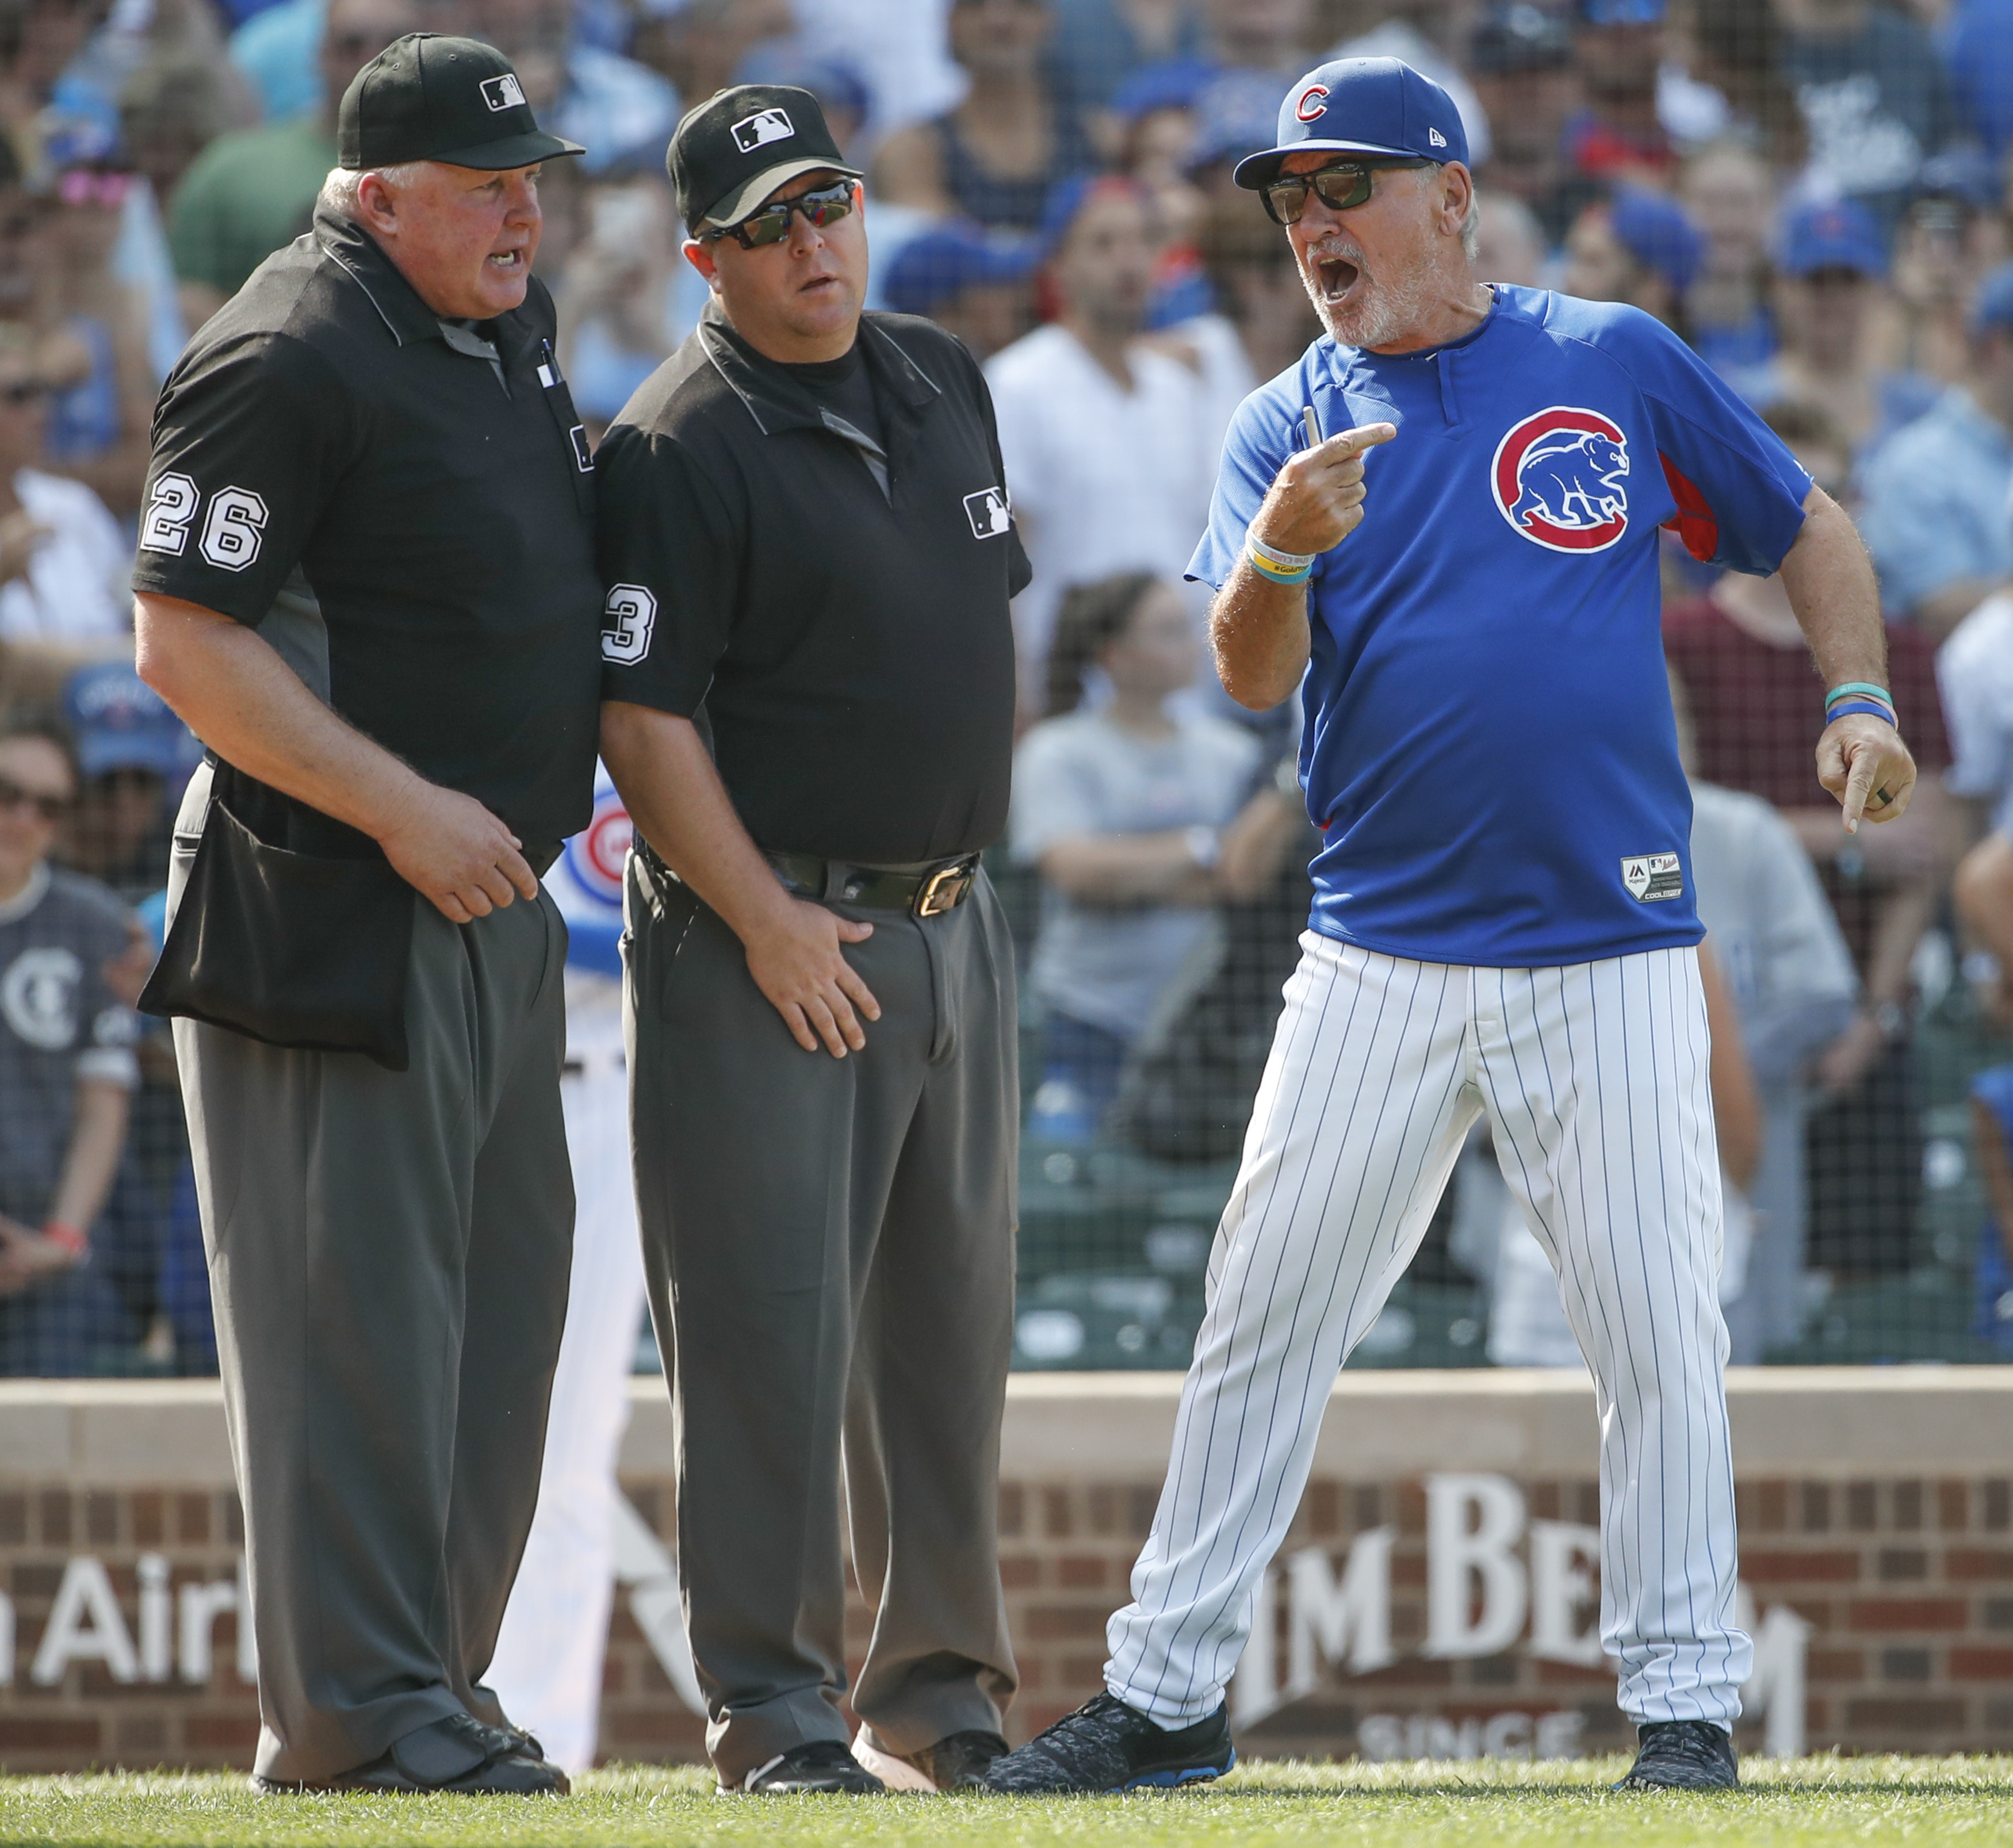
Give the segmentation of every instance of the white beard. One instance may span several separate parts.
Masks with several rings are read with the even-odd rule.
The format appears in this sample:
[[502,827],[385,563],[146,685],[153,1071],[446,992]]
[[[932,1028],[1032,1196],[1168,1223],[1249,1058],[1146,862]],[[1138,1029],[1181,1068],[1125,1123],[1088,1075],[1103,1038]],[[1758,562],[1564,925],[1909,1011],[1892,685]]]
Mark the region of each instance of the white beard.
[[[1362,267],[1360,253],[1352,245],[1311,250],[1302,270],[1303,283],[1319,318],[1338,344],[1361,349],[1385,346],[1424,320],[1432,292],[1425,277],[1415,273],[1396,281],[1373,280]],[[1318,265],[1322,256],[1337,256],[1357,265],[1359,273],[1354,297],[1344,308],[1328,301],[1321,288]]]

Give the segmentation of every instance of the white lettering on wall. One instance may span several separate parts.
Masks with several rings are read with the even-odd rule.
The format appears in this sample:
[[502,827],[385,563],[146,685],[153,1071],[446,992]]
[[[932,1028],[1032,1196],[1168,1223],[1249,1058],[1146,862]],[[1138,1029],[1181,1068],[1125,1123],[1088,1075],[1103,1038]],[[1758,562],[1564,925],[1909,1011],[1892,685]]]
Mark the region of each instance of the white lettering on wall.
[[1596,1574],[1599,1557],[1599,1530],[1585,1525],[1535,1519],[1529,1523],[1531,1625],[1529,1653],[1535,1657],[1586,1666],[1598,1666],[1604,1654],[1597,1621],[1582,1630],[1582,1607],[1599,1603]]
[[72,1662],[101,1660],[115,1681],[127,1684],[139,1678],[139,1665],[134,1644],[104,1564],[95,1557],[80,1556],[68,1561],[45,1632],[30,1667],[30,1680],[40,1686],[58,1685]]
[[[1514,1646],[1529,1620],[1528,1654],[1543,1659],[1596,1667],[1604,1659],[1597,1623],[1599,1532],[1591,1525],[1526,1517],[1522,1491],[1507,1478],[1475,1473],[1427,1476],[1427,1635],[1421,1653],[1442,1657],[1495,1655]],[[1396,1530],[1382,1527],[1357,1535],[1344,1562],[1332,1560],[1325,1547],[1302,1549],[1265,1575],[1256,1594],[1250,1639],[1229,1687],[1237,1725],[1250,1727],[1318,1689],[1325,1668],[1365,1675],[1396,1659],[1391,1646],[1391,1554]],[[1534,1715],[1512,1712],[1456,1722],[1428,1715],[1371,1715],[1363,1721],[1358,1747],[1368,1758],[1574,1755],[1582,1717],[1564,1710]],[[1772,1756],[1796,1757],[1805,1750],[1804,1665],[1811,1625],[1786,1605],[1760,1614],[1746,1587],[1740,1588],[1736,1621],[1754,1639],[1754,1668],[1743,1691],[1747,1714],[1764,1720],[1765,1748]],[[1283,1585],[1288,1657],[1283,1676],[1278,1660],[1279,1602]],[[1528,1542],[1529,1569],[1515,1550]]]
[[[1522,1631],[1529,1600],[1525,1569],[1513,1550],[1523,1535],[1525,1503],[1520,1488],[1507,1478],[1489,1474],[1440,1474],[1426,1476],[1428,1569],[1427,1633],[1422,1653],[1432,1658],[1480,1657],[1502,1653]],[[1478,1611],[1474,1605],[1477,1587],[1480,1593]]]

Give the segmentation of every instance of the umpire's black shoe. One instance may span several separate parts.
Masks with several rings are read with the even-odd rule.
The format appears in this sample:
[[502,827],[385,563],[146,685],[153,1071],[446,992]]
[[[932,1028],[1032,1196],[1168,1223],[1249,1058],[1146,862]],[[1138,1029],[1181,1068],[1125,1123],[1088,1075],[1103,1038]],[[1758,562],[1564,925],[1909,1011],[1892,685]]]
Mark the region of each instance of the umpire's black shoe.
[[1101,1693],[992,1765],[978,1787],[1002,1794],[1113,1793],[1141,1788],[1171,1789],[1215,1778],[1234,1767],[1236,1757],[1229,1732],[1227,1706],[1188,1727],[1169,1730],[1108,1693]]
[[529,1735],[484,1725],[465,1714],[454,1714],[403,1736],[377,1759],[324,1780],[294,1782],[253,1775],[252,1787],[264,1794],[315,1792],[522,1795],[570,1794],[570,1783],[563,1770],[526,1749],[536,1743]]
[[862,1795],[882,1793],[886,1787],[881,1780],[860,1764],[842,1741],[821,1740],[796,1747],[748,1774],[742,1787],[749,1792],[777,1795],[813,1793]]
[[1618,1790],[1735,1789],[1739,1785],[1736,1760],[1729,1732],[1716,1724],[1700,1720],[1647,1723],[1639,1727],[1639,1753],[1631,1771],[1613,1788]]
[[972,1730],[950,1734],[921,1752],[909,1755],[910,1761],[942,1793],[982,1788],[986,1773],[995,1762],[1007,1755],[1009,1749],[1004,1738],[990,1732]]
[[966,1730],[945,1735],[933,1744],[912,1753],[898,1753],[881,1745],[863,1725],[850,1747],[855,1759],[892,1793],[946,1793],[981,1788],[985,1770],[1010,1750],[1003,1737],[988,1730]]

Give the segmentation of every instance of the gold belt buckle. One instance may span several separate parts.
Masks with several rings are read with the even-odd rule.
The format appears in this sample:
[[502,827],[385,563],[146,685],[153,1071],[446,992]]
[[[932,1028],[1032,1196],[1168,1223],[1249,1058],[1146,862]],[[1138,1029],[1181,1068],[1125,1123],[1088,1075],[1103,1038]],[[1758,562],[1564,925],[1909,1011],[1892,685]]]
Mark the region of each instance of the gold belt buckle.
[[975,867],[971,860],[963,860],[941,868],[930,877],[917,893],[913,912],[919,918],[931,917],[954,908],[964,899],[974,878]]

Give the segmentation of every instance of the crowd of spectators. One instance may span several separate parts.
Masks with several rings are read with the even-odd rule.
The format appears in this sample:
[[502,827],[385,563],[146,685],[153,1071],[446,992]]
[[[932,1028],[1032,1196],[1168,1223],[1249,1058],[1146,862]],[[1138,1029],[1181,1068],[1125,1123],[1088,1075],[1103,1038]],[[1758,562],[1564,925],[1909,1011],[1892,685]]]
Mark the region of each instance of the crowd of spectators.
[[[362,64],[406,30],[469,32],[510,55],[543,123],[590,149],[545,173],[542,250],[577,404],[597,432],[696,323],[706,286],[684,258],[661,154],[682,107],[736,80],[804,85],[867,181],[874,306],[936,319],[985,362],[1033,581],[1016,604],[1024,737],[1002,884],[1024,888],[1032,1148],[1108,1149],[1192,1171],[1234,1156],[1306,908],[1310,829],[1293,779],[1298,715],[1232,708],[1203,665],[1201,594],[1183,579],[1235,407],[1320,332],[1284,240],[1231,170],[1265,145],[1291,80],[1330,55],[1399,55],[1447,86],[1463,113],[1479,185],[1482,277],[1635,304],[1689,341],[1855,514],[1882,576],[1897,707],[1925,779],[1906,821],[1845,837],[1810,767],[1816,689],[1781,584],[1716,574],[1668,536],[1664,635],[1698,794],[1694,871],[1741,1064],[1722,1113],[1752,1117],[1728,1309],[1741,1359],[1793,1346],[1822,1291],[1920,1271],[1925,1146],[1923,1022],[1934,1010],[1970,1024],[1970,1160],[1993,1210],[1975,1254],[1978,1337],[2013,1353],[2013,0],[0,0],[0,1371],[202,1367],[211,1351],[170,1046],[131,1013],[166,858],[168,817],[197,747],[131,674],[126,584],[155,394],[184,341],[275,248],[306,230],[334,152],[334,101]],[[1465,1259],[1487,1294],[1529,1257],[1507,1237]]]

